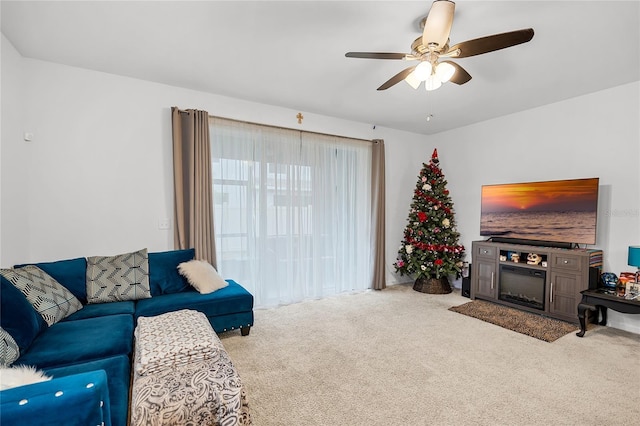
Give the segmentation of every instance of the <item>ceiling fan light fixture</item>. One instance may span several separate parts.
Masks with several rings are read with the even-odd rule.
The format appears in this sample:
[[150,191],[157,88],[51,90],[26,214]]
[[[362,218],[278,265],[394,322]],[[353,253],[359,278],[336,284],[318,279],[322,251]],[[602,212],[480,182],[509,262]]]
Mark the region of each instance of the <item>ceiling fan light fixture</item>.
[[435,74],[441,82],[448,82],[452,77],[456,71],[454,66],[446,62],[442,62],[437,65],[435,69]]
[[419,64],[418,64],[413,72],[414,77],[420,81],[426,81],[432,74],[432,64],[427,61],[423,61]]
[[425,80],[425,90],[430,91],[438,89],[442,84],[441,80],[434,74],[430,76]]
[[415,72],[416,71],[412,71],[404,80],[414,89],[416,89],[420,86],[421,80],[416,77]]

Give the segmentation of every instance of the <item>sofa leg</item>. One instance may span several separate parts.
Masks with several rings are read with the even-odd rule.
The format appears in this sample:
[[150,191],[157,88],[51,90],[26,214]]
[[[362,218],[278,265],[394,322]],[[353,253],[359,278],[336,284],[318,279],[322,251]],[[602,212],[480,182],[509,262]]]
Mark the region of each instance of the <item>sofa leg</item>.
[[242,337],[243,336],[248,336],[250,332],[250,327],[243,327],[240,329]]

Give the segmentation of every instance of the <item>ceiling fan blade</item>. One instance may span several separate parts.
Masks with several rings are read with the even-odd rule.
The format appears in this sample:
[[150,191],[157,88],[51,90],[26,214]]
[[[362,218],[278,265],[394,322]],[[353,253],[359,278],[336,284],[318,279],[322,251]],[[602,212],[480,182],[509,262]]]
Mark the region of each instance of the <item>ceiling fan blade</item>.
[[406,69],[400,72],[391,78],[383,84],[377,89],[378,91],[385,90],[404,80],[416,67],[414,66]]
[[451,57],[464,58],[474,56],[502,49],[528,42],[533,38],[534,30],[529,28],[479,38],[462,42],[455,45],[450,48],[447,54],[451,53]]
[[436,51],[443,49],[448,41],[453,21],[455,6],[454,1],[442,0],[437,0],[433,2],[425,22],[422,39],[422,45],[426,47],[434,44]]
[[450,61],[441,61],[441,63],[447,63],[451,65],[456,69],[453,75],[449,80],[451,82],[460,85],[464,84],[472,78],[470,74],[463,68],[459,65],[454,62]]
[[412,55],[402,53],[387,53],[365,52],[349,52],[345,54],[345,56],[351,58],[379,59],[388,59],[399,60],[407,58]]

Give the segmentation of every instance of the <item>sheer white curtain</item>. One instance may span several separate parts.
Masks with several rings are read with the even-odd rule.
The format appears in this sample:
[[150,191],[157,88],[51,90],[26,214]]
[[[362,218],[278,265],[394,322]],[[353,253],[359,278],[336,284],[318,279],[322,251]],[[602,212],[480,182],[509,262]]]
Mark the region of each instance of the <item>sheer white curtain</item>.
[[363,141],[258,125],[211,117],[210,128],[214,191],[214,215],[218,269],[225,278],[235,279],[254,295],[256,307],[274,306],[346,292],[362,291],[369,288],[372,279],[371,238],[371,143]]

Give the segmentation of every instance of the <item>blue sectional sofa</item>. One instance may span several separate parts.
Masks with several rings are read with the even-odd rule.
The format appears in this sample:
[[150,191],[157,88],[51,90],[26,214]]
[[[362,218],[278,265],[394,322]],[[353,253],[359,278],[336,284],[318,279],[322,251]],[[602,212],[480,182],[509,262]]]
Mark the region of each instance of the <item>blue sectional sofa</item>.
[[[51,325],[46,322],[21,291],[3,276],[0,294],[0,327],[12,337],[19,348],[19,358],[12,364],[33,366],[52,377],[50,381],[26,385],[0,392],[0,422],[3,426],[29,424],[74,425],[97,424],[126,426],[128,418],[133,335],[136,322],[139,316],[152,316],[183,309],[193,309],[204,313],[217,333],[238,329],[246,336],[253,324],[253,296],[234,280],[227,280],[227,286],[212,293],[202,294],[192,288],[177,270],[178,264],[194,259],[194,249],[148,253],[148,278],[150,293],[146,298],[102,303],[88,303],[87,286],[87,259],[81,258],[34,264],[71,292],[82,304],[82,308]],[[26,265],[15,265],[20,268]]]

